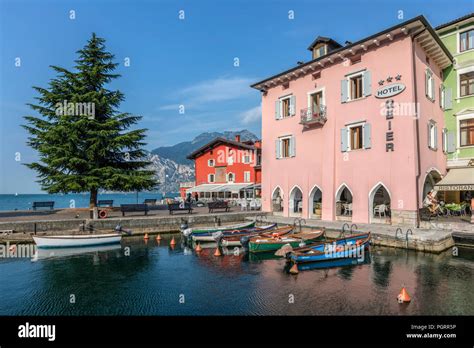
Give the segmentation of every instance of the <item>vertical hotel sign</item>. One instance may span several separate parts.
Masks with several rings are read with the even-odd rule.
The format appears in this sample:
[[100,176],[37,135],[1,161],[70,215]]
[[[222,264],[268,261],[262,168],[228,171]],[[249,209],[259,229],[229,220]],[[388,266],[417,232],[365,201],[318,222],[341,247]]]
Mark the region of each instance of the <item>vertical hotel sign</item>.
[[[404,84],[399,82],[391,83],[393,79],[390,75],[386,80],[379,80],[379,87],[375,93],[375,97],[381,99],[390,98],[399,94],[403,92],[406,88]],[[392,121],[394,117],[394,99],[389,99],[385,101],[385,117],[387,121],[386,142],[386,152],[394,152],[394,133],[392,129]],[[399,73],[395,78],[396,81],[401,81],[401,76]],[[390,84],[384,86],[385,81]]]

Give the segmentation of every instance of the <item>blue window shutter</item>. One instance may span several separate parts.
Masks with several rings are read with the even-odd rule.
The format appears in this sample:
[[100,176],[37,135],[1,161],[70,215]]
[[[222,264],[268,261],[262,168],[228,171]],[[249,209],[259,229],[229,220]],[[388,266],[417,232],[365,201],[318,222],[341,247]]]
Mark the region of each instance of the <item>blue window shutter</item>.
[[280,100],[277,100],[275,103],[275,119],[277,119],[277,120],[281,118],[280,113]]
[[367,123],[363,125],[363,144],[365,149],[367,149],[371,148],[371,125],[368,123]]
[[445,110],[452,109],[452,89],[450,88],[445,88],[444,91],[444,108]]
[[347,152],[348,148],[348,143],[347,128],[342,128],[341,131],[341,152]]
[[275,144],[276,147],[275,148],[276,159],[279,159],[281,157],[280,152],[280,139],[276,139]]
[[365,96],[369,96],[371,93],[371,75],[370,71],[365,71],[363,75],[363,95]]
[[429,97],[428,90],[428,82],[429,72],[428,68],[425,72],[425,94],[428,98]]
[[296,155],[295,140],[295,136],[292,136],[290,139],[290,157],[295,157]]
[[432,96],[431,96],[433,101],[435,101],[436,97],[435,96],[436,94],[434,77],[432,75],[431,82],[432,86],[431,90],[432,92]]
[[291,96],[290,99],[290,116],[294,116],[296,113],[296,98],[295,96]]
[[341,103],[343,103],[347,102],[348,98],[348,80],[346,79],[342,80],[341,81]]
[[453,153],[456,151],[455,134],[453,131],[449,132],[448,130],[447,135],[447,153]]
[[428,143],[428,147],[431,148],[431,123],[429,122],[427,126]]

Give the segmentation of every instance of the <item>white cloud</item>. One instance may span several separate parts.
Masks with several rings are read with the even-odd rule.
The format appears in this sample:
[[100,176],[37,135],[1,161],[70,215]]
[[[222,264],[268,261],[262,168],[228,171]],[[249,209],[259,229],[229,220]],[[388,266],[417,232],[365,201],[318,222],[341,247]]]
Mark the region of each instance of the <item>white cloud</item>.
[[242,124],[243,124],[247,125],[261,120],[261,113],[262,113],[261,109],[261,105],[260,105],[246,111],[242,113],[241,112]]
[[241,98],[252,94],[252,90],[249,85],[256,80],[254,78],[240,77],[221,77],[215,79],[203,81],[193,85],[185,87],[173,94],[175,100],[178,104],[175,103],[166,105],[159,107],[160,110],[173,110],[177,109],[179,105],[183,105],[187,108],[195,108],[209,103],[233,100]]

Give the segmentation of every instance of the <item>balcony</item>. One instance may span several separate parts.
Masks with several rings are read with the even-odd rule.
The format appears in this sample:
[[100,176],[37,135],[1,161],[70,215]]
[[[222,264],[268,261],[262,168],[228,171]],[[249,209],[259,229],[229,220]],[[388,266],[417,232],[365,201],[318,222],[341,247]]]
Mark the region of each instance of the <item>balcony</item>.
[[306,128],[313,126],[323,126],[327,120],[326,113],[326,106],[322,105],[301,109],[300,113],[301,119],[300,123]]

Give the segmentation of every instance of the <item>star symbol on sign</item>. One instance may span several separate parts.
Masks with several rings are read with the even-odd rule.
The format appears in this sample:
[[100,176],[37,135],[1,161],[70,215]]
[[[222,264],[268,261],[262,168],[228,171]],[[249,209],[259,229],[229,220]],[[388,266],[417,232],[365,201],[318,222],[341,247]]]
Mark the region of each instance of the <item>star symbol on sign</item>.
[[384,84],[384,80],[381,80],[377,83],[381,86]]
[[390,83],[391,81],[392,83],[393,78],[390,76],[385,80]]
[[398,81],[400,81],[402,76],[399,74],[394,78]]

